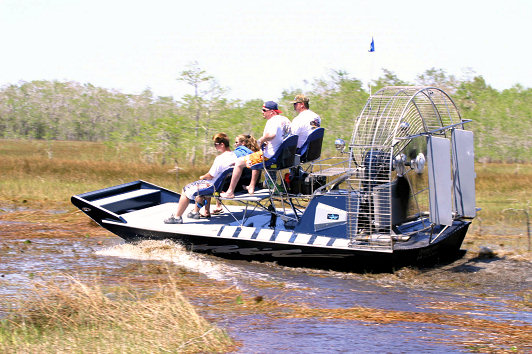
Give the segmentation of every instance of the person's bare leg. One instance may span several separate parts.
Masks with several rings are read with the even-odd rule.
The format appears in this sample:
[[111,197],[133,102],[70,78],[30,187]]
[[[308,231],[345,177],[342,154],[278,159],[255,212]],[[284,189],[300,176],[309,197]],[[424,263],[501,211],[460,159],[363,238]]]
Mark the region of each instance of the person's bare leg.
[[181,217],[186,209],[190,203],[190,201],[186,196],[184,193],[182,193],[180,198],[178,204],[176,215],[176,217]]
[[220,200],[218,199],[216,199],[216,205],[212,212],[214,215],[219,214],[223,212],[223,207]]
[[198,196],[195,198],[195,202],[194,213],[199,213],[200,210],[205,203],[206,198],[202,196]]
[[205,197],[205,208],[204,214],[202,214],[200,213],[201,216],[206,217],[210,217],[211,215],[210,204],[211,206],[211,198],[209,197]]
[[250,185],[245,188],[247,189],[249,194],[254,194],[255,187],[259,177],[259,170],[252,170],[252,175],[250,183]]
[[245,160],[243,159],[238,159],[234,167],[231,180],[230,185],[226,192],[220,193],[220,196],[224,198],[234,198],[234,192],[237,184],[242,174],[242,172],[245,166]]

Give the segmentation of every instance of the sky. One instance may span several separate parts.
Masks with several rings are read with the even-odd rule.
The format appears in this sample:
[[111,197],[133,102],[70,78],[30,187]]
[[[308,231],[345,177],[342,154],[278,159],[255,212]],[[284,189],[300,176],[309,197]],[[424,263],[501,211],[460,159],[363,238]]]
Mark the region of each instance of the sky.
[[[195,62],[228,91],[228,98],[246,100],[254,99],[275,100],[280,98],[283,90],[312,90],[311,83],[317,79],[327,79],[333,70],[343,70],[366,85],[382,75],[382,68],[392,71],[402,80],[413,82],[417,76],[432,68],[441,69],[461,80],[480,74],[495,89],[502,90],[520,84],[527,88],[532,87],[532,46],[528,38],[532,33],[532,0],[508,0],[500,2],[469,0],[424,1],[354,0],[269,0],[202,1],[186,0],[0,0],[0,87],[25,81],[42,80],[75,81],[131,94],[137,94],[148,88],[157,96],[173,96],[176,100],[193,90],[177,78]],[[368,52],[373,37],[376,52]]]

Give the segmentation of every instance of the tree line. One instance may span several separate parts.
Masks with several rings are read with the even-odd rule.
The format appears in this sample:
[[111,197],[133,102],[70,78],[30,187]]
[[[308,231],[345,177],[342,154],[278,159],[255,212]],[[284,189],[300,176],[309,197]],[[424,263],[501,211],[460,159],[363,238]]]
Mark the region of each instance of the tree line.
[[[225,91],[213,77],[200,68],[197,63],[193,63],[177,78],[190,86],[193,92],[177,100],[170,97],[157,97],[148,89],[138,95],[128,94],[75,82],[43,81],[20,82],[0,88],[0,138],[9,139],[103,141],[118,147],[131,143],[141,144],[145,161],[156,163],[204,163],[210,161],[214,152],[210,147],[210,137],[221,130],[231,136],[246,133],[260,136],[264,125],[260,111],[263,101],[258,99],[244,101],[227,99]],[[476,159],[480,161],[519,162],[531,162],[532,108],[532,89],[516,85],[500,92],[488,85],[482,75],[460,80],[440,69],[432,68],[419,75],[414,83],[403,81],[390,71],[383,68],[381,76],[372,82],[369,89],[359,80],[342,70],[331,70],[329,77],[314,80],[307,91],[294,89],[283,91],[278,103],[289,118],[295,116],[289,103],[297,93],[304,93],[310,97],[311,109],[321,114],[323,125],[327,130],[324,145],[324,154],[330,156],[334,154],[333,140],[338,137],[349,140],[357,116],[361,111],[371,92],[388,85],[429,85],[441,88],[448,93],[458,106],[463,118],[474,120],[467,127],[475,132]]]

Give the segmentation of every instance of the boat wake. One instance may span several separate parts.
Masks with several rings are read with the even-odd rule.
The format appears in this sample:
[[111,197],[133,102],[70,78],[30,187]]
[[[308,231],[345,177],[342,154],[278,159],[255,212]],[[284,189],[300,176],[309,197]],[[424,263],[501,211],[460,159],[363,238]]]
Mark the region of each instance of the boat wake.
[[184,246],[168,240],[145,240],[135,244],[129,243],[120,244],[96,251],[96,255],[117,257],[131,259],[169,262],[181,266],[190,271],[203,274],[209,278],[220,281],[225,281],[229,280],[225,272],[220,265],[207,259],[201,255],[187,251]]
[[242,280],[249,279],[272,280],[270,274],[248,270],[241,267],[234,266],[211,260],[208,256],[188,251],[184,246],[169,240],[145,240],[138,243],[126,243],[120,244],[99,250],[95,252],[98,255],[124,258],[129,259],[170,262],[180,266],[192,272],[200,273],[213,280],[229,282],[233,285],[240,288],[245,287]]

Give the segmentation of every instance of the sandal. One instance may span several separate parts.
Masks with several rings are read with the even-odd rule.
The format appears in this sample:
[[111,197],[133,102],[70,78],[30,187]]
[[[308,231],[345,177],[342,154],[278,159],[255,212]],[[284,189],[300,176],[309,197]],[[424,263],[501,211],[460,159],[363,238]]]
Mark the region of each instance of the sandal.
[[178,216],[171,215],[170,217],[164,220],[164,223],[167,224],[182,224],[183,222],[182,217]]
[[211,218],[211,214],[209,213],[210,214],[205,214],[205,215],[200,212],[199,214],[201,218]]
[[222,214],[223,212],[223,208],[219,208],[221,209],[213,209],[211,213],[215,215]]
[[201,217],[199,212],[196,212],[192,211],[188,213],[187,216],[190,219],[200,219],[200,217]]

